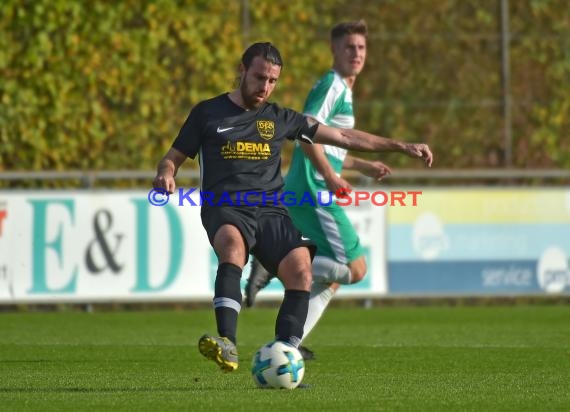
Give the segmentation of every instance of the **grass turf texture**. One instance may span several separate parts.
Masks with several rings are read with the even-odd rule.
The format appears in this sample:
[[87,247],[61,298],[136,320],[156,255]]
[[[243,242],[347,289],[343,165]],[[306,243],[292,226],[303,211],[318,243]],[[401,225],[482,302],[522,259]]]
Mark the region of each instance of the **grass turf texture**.
[[29,410],[54,411],[98,410],[153,411],[189,410],[194,411],[364,410],[433,411],[506,411],[569,410],[570,403],[570,308],[566,306],[441,307],[331,308],[306,342],[316,353],[318,359],[307,363],[304,381],[312,388],[290,391],[256,389],[250,374],[251,358],[258,347],[272,339],[276,309],[244,309],[240,316],[238,336],[241,365],[235,373],[224,374],[197,352],[197,339],[206,331],[215,332],[213,311],[206,309],[85,313],[73,312],[52,312],[0,313],[0,409],[7,411]]

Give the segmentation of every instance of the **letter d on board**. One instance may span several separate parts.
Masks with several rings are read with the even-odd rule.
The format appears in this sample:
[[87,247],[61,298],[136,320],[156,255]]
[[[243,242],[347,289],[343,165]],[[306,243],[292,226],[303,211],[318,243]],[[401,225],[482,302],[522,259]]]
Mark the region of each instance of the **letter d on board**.
[[168,223],[166,226],[161,225],[154,228],[154,231],[165,231],[165,236],[170,235],[170,253],[166,256],[154,254],[151,257],[165,263],[159,267],[166,267],[167,271],[166,276],[160,285],[150,285],[150,279],[149,262],[152,252],[149,252],[149,244],[151,239],[149,237],[149,211],[152,207],[146,199],[131,199],[136,208],[136,283],[132,290],[134,292],[156,292],[166,289],[174,281],[182,263],[182,253],[184,246],[181,221],[173,207],[167,206],[159,208],[153,208],[153,213],[158,213],[165,212]]

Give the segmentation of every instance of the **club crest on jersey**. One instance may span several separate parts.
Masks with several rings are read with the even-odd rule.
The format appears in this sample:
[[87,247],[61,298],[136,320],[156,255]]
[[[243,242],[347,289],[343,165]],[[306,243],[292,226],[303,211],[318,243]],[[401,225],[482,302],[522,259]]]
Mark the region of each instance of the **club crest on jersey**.
[[275,126],[273,121],[267,120],[257,120],[256,124],[259,135],[264,139],[268,140],[272,138],[273,138],[275,131]]

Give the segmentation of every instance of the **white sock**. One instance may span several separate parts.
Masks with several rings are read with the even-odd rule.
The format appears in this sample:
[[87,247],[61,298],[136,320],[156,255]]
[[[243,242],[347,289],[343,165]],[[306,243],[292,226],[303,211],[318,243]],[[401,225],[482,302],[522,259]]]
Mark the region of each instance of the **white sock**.
[[320,319],[329,303],[335,292],[330,286],[332,285],[328,284],[313,282],[310,295],[309,305],[307,318],[304,326],[303,341],[316,325],[319,319]]
[[345,264],[340,263],[330,258],[323,256],[316,256],[313,260],[312,265],[313,281],[317,283],[324,283],[328,284],[332,283],[347,284],[351,284],[351,272],[349,267]]

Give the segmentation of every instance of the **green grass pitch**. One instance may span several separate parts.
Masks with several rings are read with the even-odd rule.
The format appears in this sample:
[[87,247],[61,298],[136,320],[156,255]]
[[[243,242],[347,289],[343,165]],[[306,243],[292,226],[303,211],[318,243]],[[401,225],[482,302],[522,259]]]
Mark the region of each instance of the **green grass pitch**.
[[197,340],[203,332],[215,332],[213,311],[204,309],[105,312],[85,313],[71,311],[0,313],[0,410],[5,411],[121,411],[308,411],[570,411],[570,307],[562,305],[530,305],[526,306],[435,306],[419,307],[331,308],[305,343],[316,352],[317,360],[307,362],[304,380],[311,388],[291,390],[257,390],[250,376],[250,361],[257,348],[272,339],[276,309],[243,309],[240,315],[238,340],[241,363],[236,373],[224,374],[197,352]]

